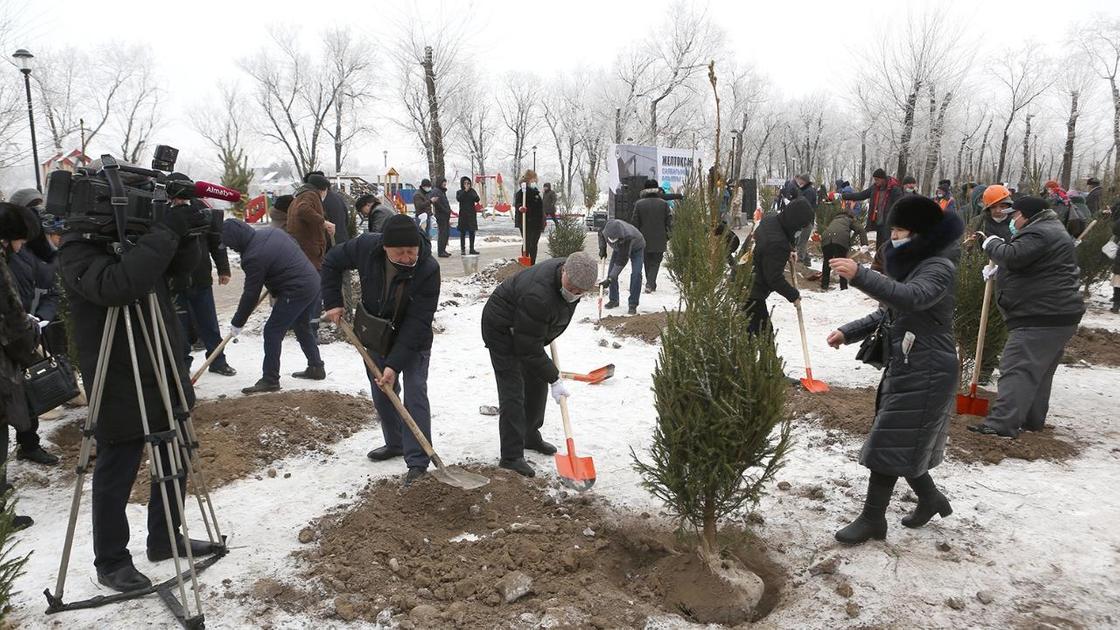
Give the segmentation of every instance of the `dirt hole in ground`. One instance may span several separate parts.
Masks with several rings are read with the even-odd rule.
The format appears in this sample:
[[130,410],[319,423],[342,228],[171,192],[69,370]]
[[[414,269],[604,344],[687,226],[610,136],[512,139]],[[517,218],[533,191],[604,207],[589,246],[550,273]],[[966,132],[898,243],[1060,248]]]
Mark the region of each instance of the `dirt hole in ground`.
[[[200,444],[203,469],[210,490],[266,470],[275,461],[303,453],[330,453],[330,445],[370,426],[376,415],[371,399],[326,391],[295,390],[233,398],[202,401],[195,406],[193,417]],[[59,427],[50,439],[59,449],[68,478],[72,480],[79,453],[81,437],[78,423]],[[150,487],[146,458],[130,498],[134,502],[147,502]]]
[[659,312],[634,315],[610,316],[603,317],[599,325],[620,336],[638,338],[652,344],[657,342],[667,325],[671,311],[661,311]]
[[750,616],[729,609],[727,602],[734,599],[727,586],[714,581],[695,553],[683,549],[671,530],[653,525],[648,515],[620,514],[584,495],[578,495],[495,468],[475,468],[492,480],[486,487],[466,492],[426,478],[405,491],[393,480],[372,481],[358,496],[356,503],[312,522],[298,537],[308,545],[294,555],[302,560],[305,583],[278,587],[271,583],[254,586],[250,595],[287,611],[311,610],[326,618],[388,622],[386,610],[391,608],[392,620],[415,628],[576,627],[643,627],[648,616],[678,614],[696,621],[734,623],[765,617],[776,604],[786,577],[782,569],[766,557],[761,545],[741,535],[724,559],[724,564],[746,567],[763,579],[763,596]]
[[1079,364],[1083,361],[1094,366],[1099,365],[1120,366],[1120,332],[1097,328],[1079,328],[1079,330],[1066,346],[1063,357],[1062,362],[1066,364]]
[[[997,464],[1006,459],[1065,461],[1077,457],[1081,447],[1066,433],[1049,425],[1040,432],[1022,432],[1017,439],[1009,439],[986,436],[969,431],[968,425],[978,423],[980,418],[952,414],[950,421],[950,430],[947,449],[952,458],[968,463]],[[867,435],[873,422],[876,388],[847,388],[834,386],[825,394],[808,393],[799,387],[792,390],[786,404],[787,411],[796,419],[808,415],[817,420],[827,430],[840,432],[861,440]],[[996,393],[978,389],[978,395],[993,401]]]

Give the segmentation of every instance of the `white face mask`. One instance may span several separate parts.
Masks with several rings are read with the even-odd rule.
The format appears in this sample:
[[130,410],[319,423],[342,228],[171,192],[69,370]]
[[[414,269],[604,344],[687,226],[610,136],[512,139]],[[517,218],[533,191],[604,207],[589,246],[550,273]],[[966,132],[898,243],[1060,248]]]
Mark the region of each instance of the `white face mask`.
[[902,239],[892,239],[891,241],[892,247],[897,248],[901,247],[911,241],[911,237],[907,237]]

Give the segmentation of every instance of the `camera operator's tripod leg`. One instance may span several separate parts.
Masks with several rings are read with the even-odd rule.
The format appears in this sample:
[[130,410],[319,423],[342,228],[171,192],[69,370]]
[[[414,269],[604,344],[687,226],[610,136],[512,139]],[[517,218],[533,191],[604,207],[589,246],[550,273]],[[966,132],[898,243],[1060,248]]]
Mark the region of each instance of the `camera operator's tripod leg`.
[[90,393],[87,417],[83,427],[76,478],[67,528],[54,595],[49,590],[45,591],[49,604],[48,612],[61,606],[76,526],[85,474],[88,469],[94,434],[103,396],[105,377],[111,352],[112,341],[115,336],[120,313],[120,307],[110,307],[107,312],[99,350],[98,360]]
[[[176,362],[171,361],[171,378],[176,390],[181,414],[176,416],[175,429],[178,434],[188,475],[193,478],[194,492],[210,544],[218,548],[217,553],[224,554],[225,541],[220,530],[209,492],[198,450],[199,444],[193,421]],[[164,349],[170,356],[174,356],[166,323],[160,320],[158,337]],[[149,295],[150,308],[158,312],[158,302],[154,293]]]
[[[171,474],[165,477],[163,473],[164,468],[162,454],[157,446],[159,442],[167,443],[175,439],[174,431],[167,431],[156,434],[151,433],[144,396],[131,313],[127,308],[124,312],[124,320],[142,428],[145,436],[145,448],[149,461],[149,468],[153,484],[158,484],[162,507],[167,524],[168,536],[176,573],[176,581],[184,610],[188,601],[184,582],[172,512],[166,485],[167,481],[177,481],[181,478],[175,465],[174,458],[170,458]],[[198,617],[202,616],[200,599],[196,574],[188,538],[186,546],[190,575],[196,601]],[[183,504],[177,483],[175,483],[176,506],[182,515]],[[143,312],[139,304],[135,304],[139,327],[145,328]],[[155,368],[162,363],[153,363],[153,369],[158,374],[162,370]],[[162,395],[168,399],[165,387],[160,387]],[[187,529],[184,519],[183,526],[185,538]]]

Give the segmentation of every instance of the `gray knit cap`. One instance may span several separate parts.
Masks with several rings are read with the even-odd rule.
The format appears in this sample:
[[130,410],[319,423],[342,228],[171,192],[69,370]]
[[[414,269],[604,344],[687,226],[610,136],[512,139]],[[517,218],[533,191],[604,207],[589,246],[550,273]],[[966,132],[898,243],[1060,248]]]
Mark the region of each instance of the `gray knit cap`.
[[9,201],[14,204],[26,207],[30,207],[33,202],[43,203],[43,195],[33,188],[25,188],[13,192]]
[[595,286],[598,280],[598,265],[596,261],[590,254],[580,251],[572,254],[567,258],[564,268],[570,284],[582,291],[589,291]]

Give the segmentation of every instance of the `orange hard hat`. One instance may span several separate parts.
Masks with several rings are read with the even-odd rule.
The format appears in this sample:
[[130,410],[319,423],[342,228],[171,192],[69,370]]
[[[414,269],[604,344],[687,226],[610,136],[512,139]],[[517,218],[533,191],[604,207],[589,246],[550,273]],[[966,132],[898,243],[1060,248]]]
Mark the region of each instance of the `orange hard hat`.
[[987,210],[998,203],[1005,201],[1010,201],[1011,193],[1005,186],[998,184],[987,186],[982,196],[983,209]]

